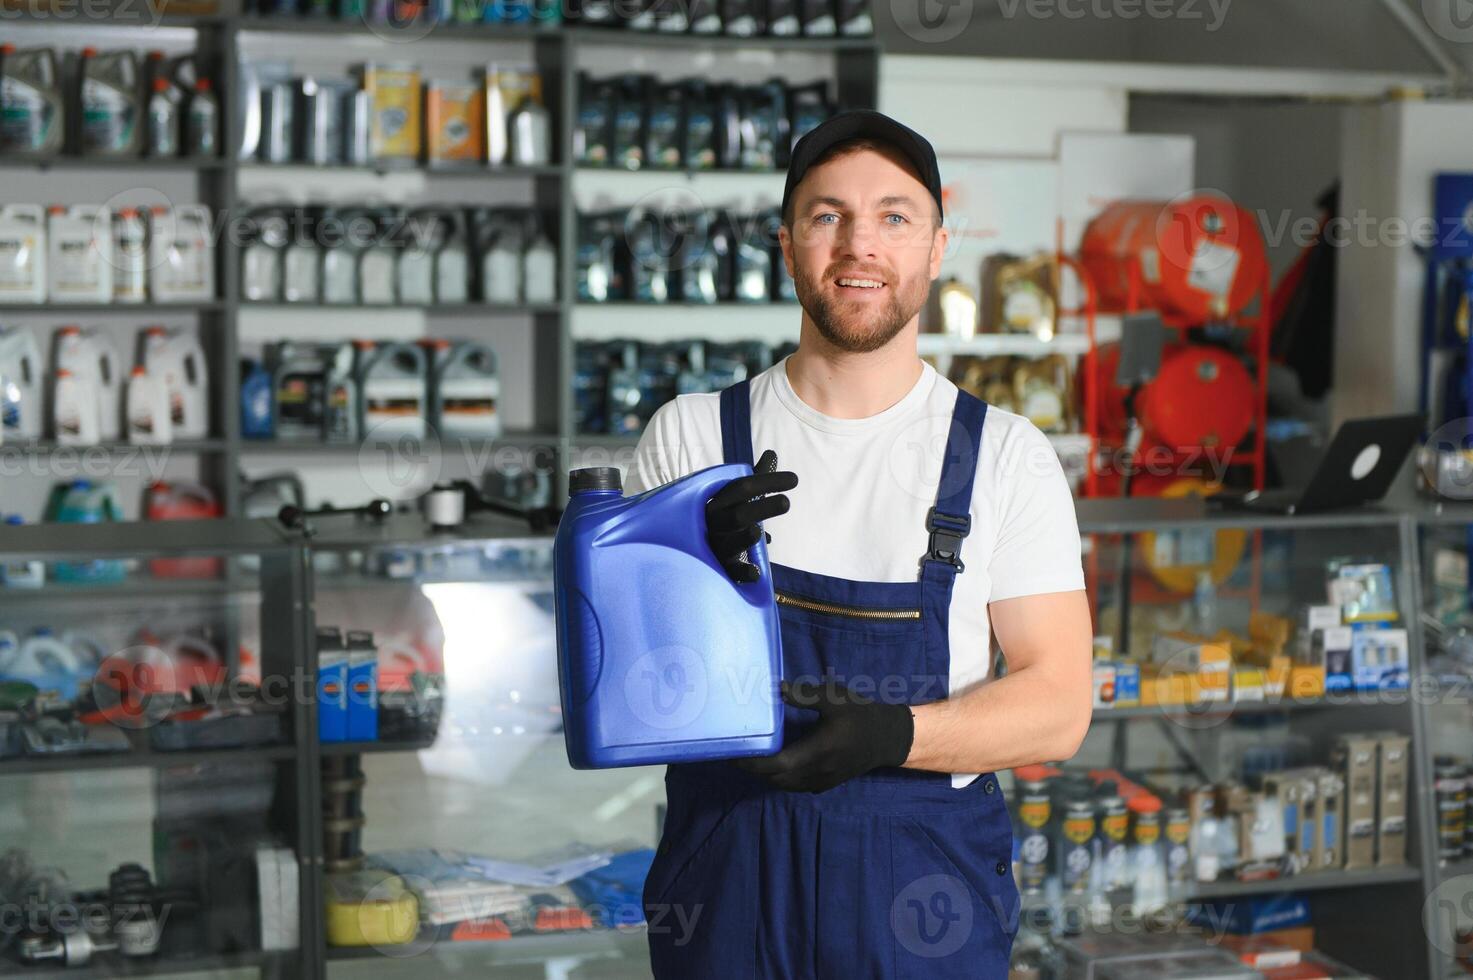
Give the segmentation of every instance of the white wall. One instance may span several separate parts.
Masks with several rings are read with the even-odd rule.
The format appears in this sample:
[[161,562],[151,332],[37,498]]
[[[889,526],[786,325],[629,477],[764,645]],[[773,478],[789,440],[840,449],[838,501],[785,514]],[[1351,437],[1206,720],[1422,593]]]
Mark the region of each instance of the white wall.
[[1441,170],[1473,171],[1473,101],[1435,103],[1399,102],[1344,110],[1344,131],[1342,211],[1366,231],[1351,230],[1338,265],[1335,376],[1332,410],[1335,418],[1417,410],[1420,402],[1420,335],[1424,264],[1410,245],[1397,239],[1397,230],[1432,216],[1432,177]]

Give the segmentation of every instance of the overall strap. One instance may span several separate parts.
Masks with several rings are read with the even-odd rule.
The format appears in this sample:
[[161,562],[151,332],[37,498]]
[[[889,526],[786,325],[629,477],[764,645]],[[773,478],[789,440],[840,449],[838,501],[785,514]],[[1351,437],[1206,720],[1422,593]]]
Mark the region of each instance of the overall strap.
[[744,379],[724,389],[720,394],[720,414],[724,464],[744,463],[750,466],[754,464],[751,436],[749,380]]
[[934,561],[950,567],[953,575],[965,569],[960,557],[962,542],[971,530],[970,511],[987,403],[959,388],[947,441],[935,505],[928,511],[926,528],[930,534],[928,550],[922,562],[923,567]]

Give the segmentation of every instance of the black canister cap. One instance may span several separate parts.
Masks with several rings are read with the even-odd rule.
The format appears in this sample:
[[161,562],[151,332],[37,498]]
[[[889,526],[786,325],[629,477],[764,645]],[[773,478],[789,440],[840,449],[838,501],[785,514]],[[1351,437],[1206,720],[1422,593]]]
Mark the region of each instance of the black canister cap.
[[618,467],[591,467],[575,469],[570,472],[569,485],[569,494],[591,491],[615,491],[622,492],[622,476]]

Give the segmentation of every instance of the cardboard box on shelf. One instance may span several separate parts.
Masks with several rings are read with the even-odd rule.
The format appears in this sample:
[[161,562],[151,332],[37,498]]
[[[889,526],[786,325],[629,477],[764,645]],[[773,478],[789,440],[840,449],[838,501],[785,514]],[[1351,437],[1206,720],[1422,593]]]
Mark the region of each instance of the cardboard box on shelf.
[[1408,737],[1400,734],[1385,734],[1379,740],[1377,807],[1377,865],[1383,867],[1404,865],[1406,861],[1407,835]]
[[1323,665],[1316,666],[1303,664],[1294,664],[1290,669],[1288,679],[1288,693],[1291,698],[1297,700],[1307,700],[1321,698],[1326,694],[1326,674]]
[[1352,636],[1351,657],[1351,669],[1354,689],[1371,691],[1405,689],[1409,682],[1409,650],[1407,629],[1401,628],[1367,627],[1355,628]]
[[1344,780],[1340,774],[1327,770],[1321,770],[1318,779],[1318,796],[1320,816],[1320,828],[1313,869],[1318,871],[1339,869],[1343,864]]
[[1343,777],[1345,788],[1345,820],[1344,869],[1365,869],[1375,867],[1378,830],[1377,819],[1377,798],[1378,794],[1377,771],[1379,741],[1375,735],[1341,734],[1334,743],[1331,768]]
[[1267,689],[1264,669],[1256,667],[1245,667],[1239,666],[1233,672],[1232,697],[1233,702],[1261,702],[1267,698]]
[[1141,670],[1138,664],[1131,662],[1116,662],[1115,667],[1115,706],[1120,707],[1131,707],[1141,704]]
[[1352,651],[1355,632],[1350,626],[1340,626],[1319,631],[1315,634],[1313,664],[1322,665],[1325,671],[1325,688],[1326,692],[1349,691],[1353,689]]
[[1108,708],[1114,706],[1116,690],[1115,685],[1116,668],[1113,662],[1096,660],[1093,665],[1093,704],[1095,708]]

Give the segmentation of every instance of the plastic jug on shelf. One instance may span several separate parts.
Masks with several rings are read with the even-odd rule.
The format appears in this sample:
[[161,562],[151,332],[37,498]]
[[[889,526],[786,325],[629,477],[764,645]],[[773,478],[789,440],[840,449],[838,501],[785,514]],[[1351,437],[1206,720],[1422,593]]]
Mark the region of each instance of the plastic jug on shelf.
[[[147,491],[146,518],[153,521],[176,520],[195,520],[221,517],[222,509],[214,493],[208,488],[197,483],[160,481],[150,485]],[[157,578],[215,578],[220,576],[222,561],[218,557],[190,557],[186,558],[158,558],[149,560],[149,570]]]
[[30,330],[24,326],[0,331],[0,441],[34,441],[42,436],[42,379],[40,350]]
[[98,439],[106,441],[119,439],[121,432],[120,403],[121,391],[117,353],[108,338],[96,329],[84,330],[80,326],[68,325],[56,331],[53,364],[58,375],[68,371],[92,392],[96,405]]
[[76,701],[83,684],[91,680],[93,668],[48,629],[38,629],[25,639],[0,669],[6,680],[21,681],[35,685],[40,691],[53,693],[63,701]]
[[[122,521],[122,510],[118,503],[114,487],[108,482],[94,483],[84,479],[54,486],[45,511],[45,520],[57,523],[80,523],[91,524]],[[59,582],[121,582],[126,574],[124,563],[117,559],[95,559],[87,561],[58,561],[52,564],[52,577]]]
[[571,471],[570,500],[559,525],[554,543],[554,577],[559,674],[567,753],[573,768],[598,768],[769,755],[781,749],[783,706],[779,696],[782,656],[777,607],[764,543],[759,539],[748,553],[762,574],[756,583],[734,583],[718,564],[706,541],[704,508],[710,497],[729,481],[753,473],[746,463],[712,467],[631,498],[622,498],[620,472],[612,466]]
[[150,374],[159,374],[169,392],[173,436],[175,440],[204,439],[208,431],[208,406],[209,384],[205,357],[198,338],[191,332],[155,326],[146,328],[143,335],[143,365]]

